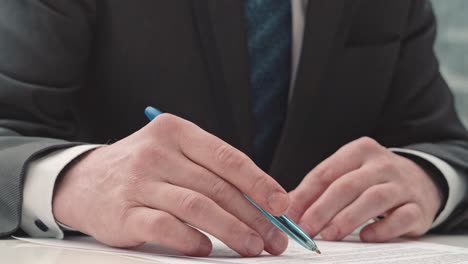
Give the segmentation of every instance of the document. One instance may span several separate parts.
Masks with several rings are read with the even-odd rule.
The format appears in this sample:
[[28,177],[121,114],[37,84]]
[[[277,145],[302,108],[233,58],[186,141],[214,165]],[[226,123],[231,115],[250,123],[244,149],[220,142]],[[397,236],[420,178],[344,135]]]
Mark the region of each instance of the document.
[[99,252],[106,254],[111,254],[153,261],[156,263],[195,264],[205,263],[238,264],[250,263],[299,264],[311,263],[326,264],[330,263],[339,264],[357,263],[364,264],[376,263],[381,264],[409,263],[414,264],[435,264],[468,263],[468,250],[464,248],[407,240],[400,240],[389,243],[376,244],[359,242],[358,237],[350,237],[342,242],[332,242],[317,240],[322,256],[303,248],[294,241],[290,241],[287,251],[282,256],[271,256],[265,253],[255,258],[242,258],[217,239],[210,237],[213,243],[213,253],[207,258],[198,258],[183,256],[174,251],[152,244],[148,244],[131,250],[111,248],[99,243],[90,237],[70,237],[64,240],[46,239],[16,238],[20,240],[42,246],[65,248],[76,250]]

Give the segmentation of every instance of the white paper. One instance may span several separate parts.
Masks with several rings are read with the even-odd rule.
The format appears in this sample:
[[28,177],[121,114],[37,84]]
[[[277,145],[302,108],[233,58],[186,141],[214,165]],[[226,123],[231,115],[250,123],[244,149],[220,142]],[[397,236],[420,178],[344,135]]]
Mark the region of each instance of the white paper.
[[266,253],[259,257],[253,258],[242,258],[218,240],[211,237],[213,244],[213,251],[209,258],[195,258],[183,256],[174,251],[152,244],[148,244],[132,250],[118,249],[105,246],[88,237],[69,237],[64,240],[46,239],[16,238],[23,241],[33,243],[37,245],[106,253],[149,260],[159,263],[172,263],[176,264],[195,263],[229,263],[233,264],[254,263],[286,263],[291,264],[314,263],[324,264],[333,263],[353,263],[368,264],[372,263],[385,264],[389,263],[434,264],[468,263],[468,249],[450,246],[406,240],[401,240],[397,242],[378,244],[368,244],[359,242],[357,238],[349,237],[346,242],[340,242],[316,241],[323,254],[319,255],[303,248],[291,240],[286,252],[280,256],[271,256]]

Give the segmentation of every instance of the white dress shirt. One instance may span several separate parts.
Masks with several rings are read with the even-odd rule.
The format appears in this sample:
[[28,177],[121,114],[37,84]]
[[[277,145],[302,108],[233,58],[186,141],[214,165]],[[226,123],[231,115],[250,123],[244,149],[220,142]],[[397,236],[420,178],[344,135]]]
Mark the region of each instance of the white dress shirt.
[[[31,163],[25,178],[24,195],[22,215],[21,228],[30,235],[36,237],[48,237],[63,238],[63,233],[55,219],[52,210],[52,198],[56,179],[65,166],[77,157],[90,150],[99,146],[97,145],[84,145],[54,152]],[[433,223],[433,228],[442,223],[449,216],[464,197],[467,184],[466,179],[462,178],[451,166],[444,161],[434,156],[417,151],[405,149],[389,149],[394,152],[413,155],[426,160],[434,165],[444,176],[447,181],[449,190],[448,199],[444,209]],[[292,46],[292,70],[291,87],[293,87],[295,80],[302,48],[302,43],[305,24],[306,9],[308,0],[291,0],[292,4],[293,29],[292,30],[293,41]],[[294,91],[290,88],[290,95]]]

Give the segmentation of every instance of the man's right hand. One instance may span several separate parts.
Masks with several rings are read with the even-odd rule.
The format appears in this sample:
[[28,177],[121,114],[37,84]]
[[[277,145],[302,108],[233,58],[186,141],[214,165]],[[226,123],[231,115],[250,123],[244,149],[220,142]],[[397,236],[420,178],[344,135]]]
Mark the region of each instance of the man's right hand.
[[70,165],[62,174],[62,178],[57,184],[53,201],[54,217],[62,223],[94,237],[98,240],[111,246],[122,247],[132,247],[148,242],[157,243],[188,255],[205,256],[211,252],[212,246],[210,240],[195,227],[211,234],[219,239],[243,256],[256,256],[264,249],[273,255],[281,254],[287,246],[287,237],[272,224],[253,206],[243,196],[243,192],[273,215],[279,215],[285,212],[289,204],[287,192],[276,182],[259,168],[243,153],[190,122],[169,114],[163,114],[137,132],[114,144],[96,149],[84,155]]

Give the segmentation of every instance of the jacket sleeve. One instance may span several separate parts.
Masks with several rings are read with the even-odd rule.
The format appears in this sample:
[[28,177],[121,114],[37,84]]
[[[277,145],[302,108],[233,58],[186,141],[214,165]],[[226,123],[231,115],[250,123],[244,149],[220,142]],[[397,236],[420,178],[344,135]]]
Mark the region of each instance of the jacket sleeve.
[[71,142],[76,138],[77,126],[74,117],[72,99],[74,95],[83,85],[83,78],[91,41],[94,9],[93,3],[89,0],[58,1],[54,0],[1,0],[0,5],[0,236],[11,234],[19,228],[21,214],[23,179],[29,162],[52,151],[73,146],[79,144]]
[[[468,134],[457,115],[454,106],[453,96],[440,73],[438,62],[434,53],[433,48],[436,32],[436,22],[429,0],[412,0],[412,7],[402,38],[402,45],[388,100],[384,108],[383,114],[376,133],[375,138],[387,147],[401,147],[423,152],[437,157],[451,165],[466,181],[468,177]],[[435,231],[451,232],[468,231],[468,190],[465,189],[461,201],[449,217]]]

